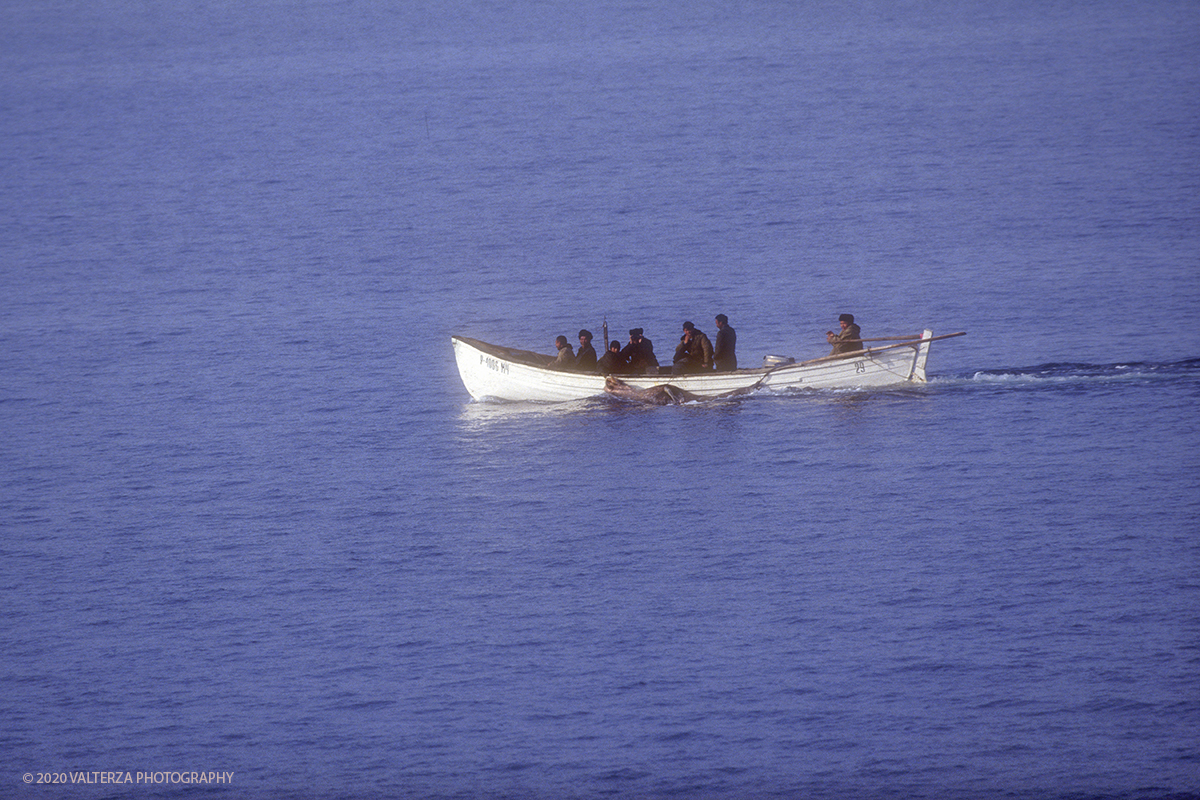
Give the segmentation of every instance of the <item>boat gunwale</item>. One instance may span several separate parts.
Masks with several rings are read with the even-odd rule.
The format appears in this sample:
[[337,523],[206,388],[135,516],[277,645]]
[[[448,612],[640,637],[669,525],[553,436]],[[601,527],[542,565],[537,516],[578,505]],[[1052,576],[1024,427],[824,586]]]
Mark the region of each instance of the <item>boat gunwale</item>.
[[[873,358],[875,353],[907,346],[916,348],[928,340],[918,337],[910,341],[905,341],[885,347],[828,355],[804,361],[796,361],[770,366],[737,369],[724,372],[707,372],[674,374],[661,365],[659,374],[613,374],[621,378],[649,379],[668,378],[690,378],[726,375],[764,375],[807,366],[865,357]],[[602,373],[568,370],[552,370],[549,365],[554,362],[554,357],[532,351],[506,347],[459,335],[451,335],[452,340],[458,340],[480,351],[512,363],[553,372],[581,375],[599,375]]]

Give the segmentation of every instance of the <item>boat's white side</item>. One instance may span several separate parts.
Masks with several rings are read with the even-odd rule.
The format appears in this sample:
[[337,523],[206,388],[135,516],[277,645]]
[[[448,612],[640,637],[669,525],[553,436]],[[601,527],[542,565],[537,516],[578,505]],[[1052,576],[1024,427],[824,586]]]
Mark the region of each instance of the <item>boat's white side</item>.
[[[762,388],[776,390],[815,388],[871,388],[926,381],[925,368],[933,332],[925,330],[920,339],[846,355],[768,368],[745,369],[732,372],[673,375],[618,376],[628,385],[641,389],[670,384],[700,397],[719,397],[736,391]],[[605,377],[601,375],[550,370],[538,364],[549,364],[549,356],[492,345],[465,337],[453,336],[452,341],[461,377],[468,392],[476,400],[555,402],[583,399],[603,394]]]

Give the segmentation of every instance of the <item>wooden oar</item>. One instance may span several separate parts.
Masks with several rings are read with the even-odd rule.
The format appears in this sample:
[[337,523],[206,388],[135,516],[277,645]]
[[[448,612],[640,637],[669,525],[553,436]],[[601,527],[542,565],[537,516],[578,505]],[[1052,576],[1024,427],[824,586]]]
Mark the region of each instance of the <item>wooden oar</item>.
[[[847,339],[839,341],[846,342],[864,343],[867,342],[882,342],[886,341],[905,342],[918,341],[922,339],[921,334],[913,335],[883,337],[856,339]],[[951,336],[964,335],[965,332],[955,333],[945,336]]]
[[870,338],[858,339],[848,339],[842,341],[859,342],[893,341],[904,341],[917,340],[921,338],[920,334],[915,335],[897,336]]
[[898,344],[877,348],[873,348],[845,353],[840,353],[800,362],[801,366],[835,360],[852,358],[901,347],[906,347],[966,335],[965,331],[931,337],[927,339],[920,338],[904,341]]

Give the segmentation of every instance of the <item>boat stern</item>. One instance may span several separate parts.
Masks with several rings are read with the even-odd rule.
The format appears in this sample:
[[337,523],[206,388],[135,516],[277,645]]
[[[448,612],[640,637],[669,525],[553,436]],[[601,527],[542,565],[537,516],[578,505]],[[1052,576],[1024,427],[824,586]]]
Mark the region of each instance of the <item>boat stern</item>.
[[933,337],[933,333],[930,329],[925,329],[922,334],[921,341],[917,346],[913,364],[913,369],[909,380],[915,383],[927,383],[926,368],[926,364],[928,357],[931,340]]

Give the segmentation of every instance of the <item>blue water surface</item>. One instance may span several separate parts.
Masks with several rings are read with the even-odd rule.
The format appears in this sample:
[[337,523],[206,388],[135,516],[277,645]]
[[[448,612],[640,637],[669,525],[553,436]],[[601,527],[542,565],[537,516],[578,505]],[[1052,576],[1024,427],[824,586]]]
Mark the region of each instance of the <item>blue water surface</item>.
[[[0,797],[499,798],[1171,798],[1200,796],[1200,461],[1195,410],[1200,391],[1200,9],[1193,3],[666,3],[659,0],[485,3],[45,3],[0,8],[0,716]],[[642,327],[667,355],[685,318],[714,335],[713,315],[728,313],[744,365],[770,353],[812,358],[828,352],[823,333],[849,310],[868,335],[968,331],[932,347],[929,384],[888,390],[773,393],[660,408],[601,398],[557,405],[472,403],[457,374],[448,337],[457,334],[548,353],[557,334]],[[101,785],[92,773],[178,775],[176,780]],[[227,784],[185,785],[190,773],[234,773]]]

